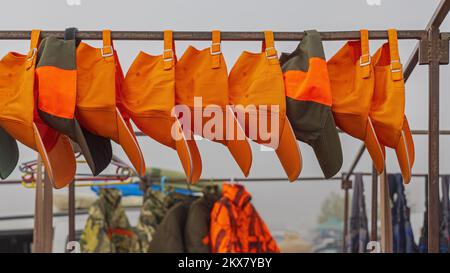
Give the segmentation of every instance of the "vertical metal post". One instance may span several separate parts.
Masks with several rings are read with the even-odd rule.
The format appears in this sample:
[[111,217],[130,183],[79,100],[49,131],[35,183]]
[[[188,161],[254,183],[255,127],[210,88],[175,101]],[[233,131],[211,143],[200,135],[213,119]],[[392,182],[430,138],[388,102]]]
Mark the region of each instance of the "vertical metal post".
[[440,35],[439,28],[435,27],[431,27],[429,31],[428,37],[430,45],[428,54],[429,58],[429,127],[428,150],[428,166],[429,170],[428,175],[428,251],[431,253],[435,253],[439,252],[439,176],[439,80],[440,58],[439,49]]
[[393,240],[392,235],[392,218],[390,201],[388,184],[386,170],[386,165],[385,170],[380,176],[380,203],[381,213],[380,217],[381,227],[381,247],[383,253],[393,253],[392,244]]
[[44,189],[43,212],[43,226],[44,232],[43,230],[44,240],[44,253],[51,253],[53,248],[53,191],[53,187],[51,182],[46,172],[44,175]]
[[37,163],[36,179],[35,198],[35,206],[34,219],[33,242],[33,253],[39,253],[43,252],[43,212],[42,208],[43,202],[43,197],[42,193],[43,188],[42,177],[42,159],[38,154]]
[[351,187],[352,183],[349,179],[348,181],[348,176],[343,176],[342,181],[341,188],[344,189],[345,193],[344,206],[344,225],[343,234],[342,251],[343,253],[347,252],[347,244],[346,246],[347,240],[349,219],[349,190]]
[[345,189],[344,212],[344,224],[343,237],[342,248],[342,252],[347,252],[346,249],[346,242],[348,231],[348,221],[349,215],[348,217],[349,211],[349,192],[348,188]]
[[69,199],[68,206],[68,216],[69,224],[68,237],[68,241],[75,241],[75,214],[75,183],[74,181],[69,185],[68,192],[68,201]]
[[377,241],[378,239],[377,233],[378,213],[378,176],[377,171],[374,165],[373,164],[372,171],[372,190],[371,217],[371,233],[370,240],[373,241]]

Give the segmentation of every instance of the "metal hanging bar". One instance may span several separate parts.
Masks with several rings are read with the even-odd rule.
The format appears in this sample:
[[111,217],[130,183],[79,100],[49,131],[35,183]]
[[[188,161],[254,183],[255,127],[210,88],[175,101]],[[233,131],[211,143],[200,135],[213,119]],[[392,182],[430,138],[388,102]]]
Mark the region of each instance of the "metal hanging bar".
[[[111,37],[115,40],[163,40],[163,31],[111,31]],[[221,41],[260,41],[264,39],[264,34],[262,31],[258,32],[223,31],[221,34]],[[201,41],[211,41],[211,32],[207,31],[194,32],[190,31],[174,31],[173,36],[174,40]],[[360,38],[360,31],[327,31],[320,33],[322,40],[327,41],[350,40]],[[26,40],[30,39],[30,31],[0,31],[0,40]],[[274,32],[274,38],[278,41],[299,41],[305,36],[305,32]],[[427,36],[426,31],[420,30],[398,30],[398,39],[411,39],[420,40]],[[84,40],[102,40],[102,31],[77,31],[77,38]],[[373,30],[369,32],[369,38],[374,40],[381,39],[388,39],[387,30]],[[53,36],[59,38],[64,38],[64,31],[41,31],[41,37]]]
[[[411,133],[414,135],[428,135],[428,130],[411,130]],[[146,134],[140,131],[136,131],[134,132],[137,137],[143,137],[147,136]],[[442,130],[438,133],[441,135],[450,135],[450,130]],[[339,129],[338,128],[338,133],[344,134],[346,133]],[[359,152],[361,152],[360,150]],[[365,147],[364,148],[365,150]]]

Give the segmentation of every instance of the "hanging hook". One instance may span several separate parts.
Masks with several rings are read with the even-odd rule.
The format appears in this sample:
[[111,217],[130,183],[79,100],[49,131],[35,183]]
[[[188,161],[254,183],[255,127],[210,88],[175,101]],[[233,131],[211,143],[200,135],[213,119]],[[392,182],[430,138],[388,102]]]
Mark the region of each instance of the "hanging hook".
[[160,180],[160,184],[161,192],[164,193],[165,193],[165,183],[167,178],[166,176],[162,176]]

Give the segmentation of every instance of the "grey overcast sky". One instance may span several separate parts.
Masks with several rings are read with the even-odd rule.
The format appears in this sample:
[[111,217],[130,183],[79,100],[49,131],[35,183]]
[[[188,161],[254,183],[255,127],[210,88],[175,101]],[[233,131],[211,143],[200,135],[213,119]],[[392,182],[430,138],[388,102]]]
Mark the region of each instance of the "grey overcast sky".
[[[276,31],[302,31],[308,29],[316,29],[322,31],[372,29],[380,30],[393,27],[402,30],[423,29],[437,6],[439,0],[381,0],[380,6],[369,6],[366,0],[317,0],[313,1],[287,0],[272,1],[262,0],[221,0],[155,0],[151,1],[137,0],[118,1],[104,0],[80,0],[81,5],[70,6],[66,3],[78,0],[3,0],[0,5],[2,12],[0,23],[2,30],[29,30],[33,28],[48,30],[62,30],[67,27],[75,26],[82,30],[98,30],[105,28],[116,30],[199,30],[258,31],[268,29]],[[272,229],[283,229],[308,230],[314,227],[322,201],[331,191],[340,192],[340,183],[332,181],[317,182],[279,183],[248,183],[248,188],[254,197],[254,202]],[[427,129],[428,113],[427,66],[417,67],[406,86],[406,112],[412,129]],[[204,163],[202,177],[241,177],[240,171],[225,148],[215,143],[200,141],[199,145]],[[17,186],[1,186],[0,191],[0,215],[32,213],[34,201],[33,191]],[[147,138],[139,138],[148,166],[181,169],[176,153]],[[140,50],[154,54],[160,54],[162,43],[153,41],[116,41],[115,45],[125,72]],[[260,152],[257,145],[253,144],[254,160],[250,177],[279,177],[285,175],[273,152]],[[450,129],[450,108],[446,104],[450,99],[448,92],[450,86],[449,67],[443,66],[441,70],[441,94],[440,123],[441,129]],[[261,46],[259,42],[223,42],[223,52],[230,70],[242,50],[258,51]],[[413,219],[416,231],[421,225],[424,196],[422,180],[413,179],[407,190],[410,203],[414,204],[419,213]],[[300,143],[304,161],[302,176],[318,176],[322,174],[311,147]],[[427,138],[423,136],[414,136],[417,157],[413,172],[427,172]],[[344,157],[343,171],[348,169],[361,142],[341,134]],[[0,41],[0,56],[10,51],[27,52],[28,41]],[[442,173],[450,173],[448,137],[442,136],[441,141],[440,169]],[[405,63],[417,41],[400,41],[401,60]],[[324,42],[327,58],[331,57],[345,42]],[[176,46],[179,57],[190,43],[201,48],[208,46],[209,42],[177,42]],[[394,153],[390,149],[387,160],[387,170],[398,173],[399,168]],[[278,51],[291,51],[296,47],[297,42],[276,42]],[[34,152],[22,145],[20,161],[32,160],[36,156]],[[372,166],[366,153],[356,171],[370,171]],[[370,45],[373,54],[383,41],[373,41]],[[120,146],[114,145],[114,152],[126,160]],[[441,29],[448,31],[450,26],[447,19]],[[11,178],[17,178],[21,175],[17,169]],[[366,195],[370,195],[369,186],[366,180]],[[79,192],[88,193],[88,189],[80,189]],[[98,41],[88,43],[99,45]]]

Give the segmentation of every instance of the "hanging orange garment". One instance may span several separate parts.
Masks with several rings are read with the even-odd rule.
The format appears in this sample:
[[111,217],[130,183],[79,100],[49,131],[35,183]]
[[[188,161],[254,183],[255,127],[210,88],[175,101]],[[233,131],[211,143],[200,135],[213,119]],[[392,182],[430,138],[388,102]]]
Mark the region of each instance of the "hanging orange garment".
[[239,123],[245,130],[247,137],[259,143],[274,149],[290,181],[296,180],[301,172],[302,166],[301,152],[290,123],[286,116],[286,98],[282,72],[274,44],[273,32],[266,31],[261,53],[252,53],[244,51],[239,58],[232,69],[229,76],[229,91],[230,103],[235,106]]
[[121,145],[135,169],[138,175],[145,175],[145,164],[143,156],[133,131],[130,124],[125,121],[121,113],[117,107],[117,95],[120,91],[122,80],[124,80],[119,77],[123,76],[111,39],[111,34],[109,30],[103,30],[103,48],[95,48],[85,43],[80,43],[77,49],[77,95],[76,116],[81,125],[94,134],[111,139]]
[[176,57],[172,31],[164,31],[164,50],[162,55],[154,56],[140,52],[130,67],[126,75],[121,96],[121,103],[126,113],[141,131],[158,142],[176,150],[185,172],[188,182],[197,182],[201,173],[202,164],[198,149],[191,131],[186,130],[182,130],[180,122],[172,113],[175,103],[175,77]]
[[373,121],[369,115],[372,102],[372,98],[374,93],[375,75],[369,49],[369,38],[367,30],[360,30],[361,36],[360,41],[349,41],[327,62],[332,94],[332,108],[333,114],[336,124],[341,130],[354,137],[364,141],[367,149],[378,172],[381,173],[384,169],[384,151],[378,141],[373,125]]
[[414,145],[411,132],[405,114],[405,86],[403,76],[403,70],[399,55],[398,46],[397,33],[395,29],[388,29],[388,36],[389,40],[373,55],[372,59],[374,63],[375,81],[374,93],[370,110],[370,116],[380,144],[395,149],[404,182],[409,183],[411,176],[411,171],[414,163],[415,157]]
[[268,228],[256,210],[251,203],[251,196],[242,185],[224,184],[222,190],[222,197],[214,205],[211,211],[211,217],[210,234],[207,240],[210,244],[211,249],[211,253],[278,253],[280,251]]
[[[212,42],[211,47],[199,50],[190,45],[176,65],[176,101],[177,107],[184,105],[190,109],[191,117],[191,127],[194,134],[201,136],[209,140],[221,143],[226,146],[237,163],[245,176],[248,176],[252,162],[252,155],[251,148],[242,129],[239,125],[234,113],[230,107],[227,67],[221,49],[221,45],[220,32],[216,30],[212,32]],[[180,119],[184,122],[185,123],[187,119]],[[196,116],[200,117],[198,120]]]
[[320,36],[320,33],[315,30],[305,31],[305,36],[295,50],[291,54],[281,53],[280,60],[284,78],[286,95],[287,116],[292,126],[297,139],[310,145],[313,149],[326,179],[330,178],[339,172],[341,168],[343,160],[341,144],[338,132],[331,109],[332,99],[330,84],[324,50]]
[[37,48],[39,44],[40,30],[33,30],[31,34],[31,42],[29,54],[25,55],[13,52],[8,53],[0,62],[0,126],[10,135],[25,145],[39,153],[43,160],[46,171],[55,188],[61,188],[72,182],[75,175],[76,165],[74,154],[70,141],[67,137],[48,127],[39,117],[37,112],[38,84],[35,78],[35,73],[37,54]]

